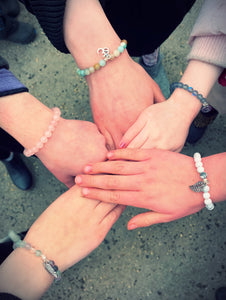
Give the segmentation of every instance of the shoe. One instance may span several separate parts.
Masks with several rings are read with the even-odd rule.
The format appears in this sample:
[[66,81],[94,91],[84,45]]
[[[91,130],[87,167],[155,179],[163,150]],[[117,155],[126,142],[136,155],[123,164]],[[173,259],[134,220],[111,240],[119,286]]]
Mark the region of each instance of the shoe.
[[[0,264],[8,257],[13,250],[13,244],[12,240],[8,238],[8,235],[7,237],[2,239],[1,241],[0,239]],[[21,240],[23,240],[27,232],[28,231],[25,231],[18,234],[20,236]]]
[[215,294],[216,298],[216,300],[226,300],[226,287],[221,287],[219,288],[218,288]]
[[139,63],[152,78],[159,86],[165,98],[168,99],[170,95],[170,86],[169,81],[165,72],[162,62],[162,57],[159,53],[157,62],[156,64],[152,66],[148,66],[145,64],[144,63],[142,57],[139,59]]
[[35,40],[36,34],[36,29],[31,25],[27,23],[19,22],[13,18],[10,17],[3,12],[2,12],[0,7],[0,40],[7,40],[15,43],[26,44],[30,43]]
[[19,189],[24,190],[28,190],[32,185],[32,176],[30,172],[20,157],[20,156],[12,152],[11,151],[9,158],[1,160],[5,166],[12,181]]
[[186,141],[186,143],[195,144],[198,140],[202,139],[201,138],[204,134],[209,124],[211,124],[216,118],[218,114],[218,111],[213,108],[213,107],[209,105],[208,109],[209,111],[208,112],[204,112],[201,110],[190,126],[188,135]]
[[6,12],[8,16],[14,17],[18,16],[18,15],[20,11],[20,7],[18,1],[19,0],[1,0],[2,5],[3,5]]
[[0,70],[2,68],[9,69],[9,65],[7,61],[2,57],[0,55]]

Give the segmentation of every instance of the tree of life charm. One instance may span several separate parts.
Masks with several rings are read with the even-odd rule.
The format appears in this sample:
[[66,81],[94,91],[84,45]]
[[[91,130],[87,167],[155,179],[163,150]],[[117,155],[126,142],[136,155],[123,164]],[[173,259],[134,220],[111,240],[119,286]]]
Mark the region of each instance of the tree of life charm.
[[101,53],[104,58],[105,62],[106,61],[111,59],[111,56],[109,52],[109,48],[107,47],[103,47],[105,48],[98,48],[97,50],[97,54],[100,54]]

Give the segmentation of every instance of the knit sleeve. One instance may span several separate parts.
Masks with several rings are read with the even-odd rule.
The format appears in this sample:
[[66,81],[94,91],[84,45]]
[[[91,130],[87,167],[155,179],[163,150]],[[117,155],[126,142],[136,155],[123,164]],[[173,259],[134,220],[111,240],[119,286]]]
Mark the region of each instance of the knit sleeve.
[[66,0],[20,0],[27,7],[28,11],[35,15],[40,25],[48,38],[54,47],[60,51],[64,53],[70,53],[64,41],[63,24],[64,15]]

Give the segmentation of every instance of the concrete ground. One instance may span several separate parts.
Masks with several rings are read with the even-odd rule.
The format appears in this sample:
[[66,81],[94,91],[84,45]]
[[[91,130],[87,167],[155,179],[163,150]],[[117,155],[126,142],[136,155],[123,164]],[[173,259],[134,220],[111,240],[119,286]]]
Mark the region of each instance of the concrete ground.
[[[193,215],[168,224],[161,224],[146,228],[128,232],[125,226],[131,217],[139,212],[139,209],[127,208],[119,220],[114,226],[98,249],[89,256],[63,274],[63,278],[59,286],[53,285],[42,299],[95,300],[147,300],[194,300],[198,299],[213,300],[215,291],[220,286],[226,286],[226,202],[217,205],[214,211],[210,212],[205,210]],[[85,81],[77,76],[74,62],[71,56],[62,54],[53,48],[40,28],[35,18],[23,9],[19,18],[33,24],[37,29],[38,35],[36,40],[30,45],[19,45],[4,41],[0,41],[0,54],[9,61],[11,69],[21,81],[29,87],[31,93],[48,106],[59,106],[63,113],[63,117],[87,120],[91,120],[91,113],[89,105],[88,90]],[[0,229],[0,237],[5,236],[10,228],[18,232],[27,229],[46,207],[67,188],[53,177],[37,159],[31,158],[25,161],[33,173],[34,185],[30,190],[25,192],[17,189],[12,183],[3,165],[0,163],[0,172],[1,176],[0,187],[1,194],[0,201],[1,210]],[[189,50],[187,41],[191,28],[200,6],[199,0],[179,27],[162,46],[162,52],[164,56],[164,66],[171,82],[178,80],[186,65],[186,55]],[[182,152],[190,156],[197,150],[205,156],[225,151],[226,143],[226,116],[220,116],[208,129],[202,140],[193,146],[186,146]]]

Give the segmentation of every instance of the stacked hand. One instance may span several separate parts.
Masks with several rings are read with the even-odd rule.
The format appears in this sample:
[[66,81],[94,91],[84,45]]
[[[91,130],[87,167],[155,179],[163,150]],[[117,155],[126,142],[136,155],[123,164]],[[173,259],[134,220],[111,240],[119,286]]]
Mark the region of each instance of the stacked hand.
[[152,149],[154,150],[136,149],[123,149],[108,153],[109,161],[93,164],[86,166],[84,170],[87,175],[80,175],[76,177],[75,181],[79,186],[83,187],[82,194],[86,197],[95,199],[106,202],[134,206],[149,209],[151,212],[146,212],[136,216],[131,219],[128,224],[128,229],[147,226],[158,223],[167,222],[189,215],[198,211],[204,207],[202,194],[193,192],[189,189],[189,185],[191,185],[199,180],[199,176],[195,169],[192,158],[178,153],[162,150]]

